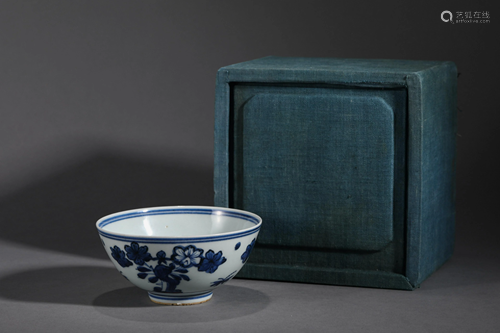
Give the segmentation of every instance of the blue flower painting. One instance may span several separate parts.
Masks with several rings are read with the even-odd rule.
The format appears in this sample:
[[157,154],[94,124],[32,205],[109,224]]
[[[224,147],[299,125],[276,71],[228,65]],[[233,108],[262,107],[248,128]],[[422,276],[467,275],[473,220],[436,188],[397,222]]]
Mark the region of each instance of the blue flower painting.
[[252,250],[253,250],[255,243],[256,239],[254,238],[250,244],[247,247],[244,253],[242,254],[241,259],[244,264],[248,259]]
[[[204,250],[193,245],[174,247],[170,257],[163,251],[156,252],[156,258],[149,254],[147,246],[140,246],[136,241],[124,246],[125,251],[121,250],[117,245],[111,248],[111,255],[118,263],[121,267],[129,267],[136,263],[137,276],[141,279],[146,279],[151,283],[155,284],[154,291],[159,292],[170,292],[182,293],[182,289],[177,288],[182,281],[190,281],[188,274],[188,268],[195,267],[199,270],[210,274],[215,272],[219,266],[226,262],[226,258],[223,255],[222,250],[216,253],[212,250],[208,250],[204,256]],[[213,283],[216,285],[226,282],[227,278]],[[157,263],[149,264],[152,261]]]
[[192,245],[186,247],[176,246],[173,251],[172,260],[183,267],[186,268],[199,265],[202,258],[203,250],[199,249]]
[[127,253],[127,257],[138,265],[142,265],[146,262],[151,260],[152,258],[150,254],[148,252],[148,247],[146,246],[139,246],[137,242],[132,242],[130,246],[126,245],[125,246],[124,248]]
[[110,248],[112,257],[123,267],[127,267],[133,265],[133,263],[127,259],[126,260],[125,254],[126,253],[117,246],[112,247],[114,248]]
[[220,265],[222,265],[226,260],[226,258],[222,256],[222,251],[219,251],[216,255],[213,250],[209,250],[206,254],[198,268],[199,271],[205,271],[208,273],[214,273]]

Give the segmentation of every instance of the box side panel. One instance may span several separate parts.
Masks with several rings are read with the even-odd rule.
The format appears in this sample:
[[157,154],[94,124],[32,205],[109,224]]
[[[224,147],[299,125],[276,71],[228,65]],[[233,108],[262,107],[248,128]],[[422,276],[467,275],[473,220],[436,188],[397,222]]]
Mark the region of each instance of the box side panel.
[[422,74],[422,195],[421,258],[419,262],[419,277],[417,283],[422,281],[451,257],[454,246],[455,222],[455,191],[456,147],[457,117],[456,98],[457,72],[454,63],[449,63],[426,71]]
[[421,257],[421,208],[422,204],[421,200],[422,176],[421,170],[422,166],[422,87],[420,78],[416,75],[410,75],[407,77],[408,89],[408,104],[407,155],[407,170],[406,219],[406,252],[406,274],[411,284],[416,285],[419,280],[419,264]]
[[228,181],[230,164],[229,160],[230,140],[230,105],[231,101],[230,90],[230,86],[228,80],[228,70],[220,69],[217,75],[216,84],[215,113],[214,138],[214,205],[224,207],[229,207],[229,185]]
[[407,275],[413,285],[418,285],[447,260],[452,255],[454,244],[455,220],[455,190],[456,138],[457,121],[456,112],[456,86],[457,74],[455,65],[451,61],[421,72],[408,76],[409,102],[409,129],[408,170],[409,174],[408,187],[408,236]]

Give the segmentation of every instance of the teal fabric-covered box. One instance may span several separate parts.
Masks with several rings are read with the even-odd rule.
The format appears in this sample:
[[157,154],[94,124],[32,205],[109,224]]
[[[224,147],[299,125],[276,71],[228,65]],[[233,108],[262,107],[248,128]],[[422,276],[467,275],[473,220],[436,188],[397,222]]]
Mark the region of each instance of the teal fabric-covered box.
[[259,214],[264,219],[261,232],[251,257],[237,277],[273,280],[404,289],[413,290],[452,255],[454,242],[455,203],[456,67],[452,62],[421,61],[267,57],[221,68],[217,74],[215,125],[215,166],[214,173],[215,205],[243,209]]

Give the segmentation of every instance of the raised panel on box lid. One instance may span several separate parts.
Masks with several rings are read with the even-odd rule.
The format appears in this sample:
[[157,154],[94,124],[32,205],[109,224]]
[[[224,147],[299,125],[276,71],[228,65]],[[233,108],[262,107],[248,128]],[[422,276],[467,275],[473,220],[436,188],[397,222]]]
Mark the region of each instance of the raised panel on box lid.
[[233,130],[234,138],[233,171],[233,206],[258,213],[268,222],[259,237],[259,244],[296,248],[301,247],[327,250],[370,251],[381,251],[393,241],[395,229],[401,233],[403,220],[403,203],[394,199],[394,191],[401,191],[404,186],[404,147],[396,146],[396,139],[404,135],[404,110],[399,108],[396,115],[395,107],[404,105],[405,95],[402,90],[389,91],[350,89],[331,87],[263,87],[242,84],[234,86]]

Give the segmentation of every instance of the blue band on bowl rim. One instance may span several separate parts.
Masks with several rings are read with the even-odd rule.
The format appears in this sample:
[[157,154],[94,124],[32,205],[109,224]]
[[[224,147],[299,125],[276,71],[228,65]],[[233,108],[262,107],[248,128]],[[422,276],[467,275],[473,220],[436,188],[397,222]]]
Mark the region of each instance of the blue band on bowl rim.
[[[170,244],[188,242],[196,243],[205,242],[219,241],[232,239],[250,235],[259,231],[261,226],[261,218],[252,213],[227,208],[211,207],[193,207],[179,206],[177,207],[149,208],[130,211],[126,211],[122,213],[117,213],[100,219],[96,224],[99,234],[104,237],[115,240],[128,242],[129,241]],[[169,237],[137,236],[129,235],[113,232],[108,232],[101,229],[107,225],[126,219],[144,216],[159,215],[168,215],[171,214],[188,214],[211,215],[227,216],[242,219],[248,221],[256,226],[239,231],[232,232],[214,235],[191,237]]]

